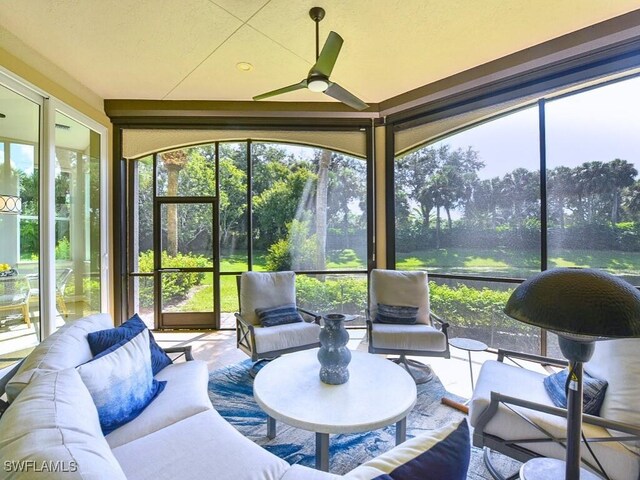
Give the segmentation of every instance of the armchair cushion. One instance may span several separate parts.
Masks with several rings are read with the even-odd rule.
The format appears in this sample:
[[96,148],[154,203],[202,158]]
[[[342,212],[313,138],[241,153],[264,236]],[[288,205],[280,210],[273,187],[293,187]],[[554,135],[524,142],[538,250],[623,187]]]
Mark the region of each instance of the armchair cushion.
[[[603,402],[608,384],[606,380],[602,380],[595,378],[584,372],[583,379],[583,411],[588,414],[598,416]],[[546,390],[555,406],[563,408],[567,408],[567,397],[565,387],[568,375],[568,369],[564,369],[544,378],[543,382]]]
[[[600,412],[601,417],[640,427],[640,405],[638,401],[640,397],[640,363],[637,359],[640,348],[640,339],[632,338],[601,341],[596,342],[594,353],[590,361],[585,364],[584,370],[594,377],[606,379],[608,383],[607,391]],[[625,445],[640,455],[640,442],[626,442]]]
[[404,271],[375,269],[371,271],[370,284],[370,317],[374,319],[377,317],[377,303],[389,305],[414,305],[418,307],[416,322],[430,325],[429,294],[427,271]]
[[414,306],[405,306],[389,305],[378,303],[377,306],[377,314],[374,320],[381,323],[398,324],[415,324],[416,322],[419,308]]
[[241,275],[240,286],[240,312],[243,318],[248,322],[254,325],[261,325],[255,310],[259,308],[266,308],[279,306],[287,304],[296,304],[295,277],[295,273],[290,271],[282,272],[245,272]]
[[371,327],[372,333],[372,347],[380,349],[407,350],[431,352],[443,352],[447,350],[447,340],[445,334],[431,326],[421,324],[407,325],[372,323]]
[[300,322],[296,322],[267,328],[261,327],[255,328],[254,332],[255,338],[255,349],[256,353],[261,354],[267,352],[300,347],[319,343],[320,326],[314,323]]
[[465,480],[470,460],[470,452],[469,429],[465,418],[459,422],[447,425],[443,428],[422,434],[406,441],[387,452],[359,466],[344,476],[345,479],[364,480],[419,480],[428,478],[432,479]]
[[296,308],[295,304],[288,304],[279,306],[264,308],[257,308],[255,312],[263,328],[264,327],[269,327],[291,323],[302,322],[303,320]]

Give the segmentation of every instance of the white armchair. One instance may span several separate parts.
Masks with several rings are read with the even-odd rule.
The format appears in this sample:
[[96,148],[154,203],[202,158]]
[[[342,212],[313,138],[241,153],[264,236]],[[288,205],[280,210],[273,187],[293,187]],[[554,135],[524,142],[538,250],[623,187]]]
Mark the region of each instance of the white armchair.
[[[491,464],[491,449],[523,462],[535,457],[543,456],[564,460],[566,453],[563,443],[566,438],[567,410],[554,406],[544,387],[543,381],[546,375],[532,370],[505,363],[505,359],[518,359],[562,367],[567,365],[565,361],[514,352],[499,351],[498,360],[484,362],[470,403],[469,420],[474,429],[473,444],[478,447],[485,447],[485,463],[495,479],[506,478]],[[584,367],[591,376],[609,381],[599,416],[583,415],[583,432],[593,453],[582,443],[582,465],[610,480],[638,479],[640,474],[640,363],[637,359],[640,343],[639,339],[622,339],[596,342],[594,356]],[[600,471],[601,466],[606,475]]]
[[240,312],[235,314],[236,320],[237,347],[249,355],[254,362],[271,359],[287,353],[319,347],[320,316],[311,312],[297,308],[304,321],[300,322],[267,327],[262,327],[255,310],[259,308],[267,308],[290,304],[296,305],[295,273],[290,271],[282,272],[244,272],[238,279],[238,287]]
[[[378,354],[400,355],[398,361],[402,363],[417,383],[425,383],[433,377],[429,367],[419,362],[413,362],[406,359],[406,355],[450,358],[447,329],[449,325],[430,311],[427,271],[404,271],[373,269],[370,276],[370,296],[367,323],[368,335],[368,352]],[[397,306],[411,306],[418,307],[416,324],[393,324],[376,322],[378,304]]]

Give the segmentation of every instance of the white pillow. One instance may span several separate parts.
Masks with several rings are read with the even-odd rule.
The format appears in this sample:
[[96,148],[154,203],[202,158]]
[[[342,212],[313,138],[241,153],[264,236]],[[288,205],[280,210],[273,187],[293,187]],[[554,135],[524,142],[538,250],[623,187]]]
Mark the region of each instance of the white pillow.
[[[90,394],[74,368],[38,375],[9,407],[0,420],[0,456],[3,479],[33,478],[42,479],[101,479],[126,480],[125,475],[110,449],[101,431],[97,412]],[[57,468],[59,472],[45,472],[46,467],[50,470]]]
[[6,385],[6,392],[9,402],[13,401],[35,376],[43,372],[59,371],[76,366],[89,360],[93,357],[87,339],[88,333],[113,327],[113,323],[109,314],[95,314],[68,323],[43,341],[29,354],[14,376]]
[[255,308],[267,308],[290,304],[296,304],[295,273],[290,271],[285,271],[281,272],[244,272],[241,276],[240,301],[242,317],[253,325],[259,326],[260,322],[255,312]]
[[101,353],[92,360],[76,367],[96,406],[102,431],[105,435],[134,419],[149,405],[164,388],[165,382],[159,382],[153,378],[149,340],[149,332],[146,328],[130,340],[124,340]]

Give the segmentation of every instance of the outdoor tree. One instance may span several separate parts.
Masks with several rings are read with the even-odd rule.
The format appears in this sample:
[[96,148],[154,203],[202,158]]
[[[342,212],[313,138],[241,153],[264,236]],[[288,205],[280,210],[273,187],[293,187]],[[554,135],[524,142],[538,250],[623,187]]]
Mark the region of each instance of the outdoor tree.
[[[185,150],[180,149],[170,152],[166,152],[161,155],[162,161],[167,171],[167,196],[178,196],[178,186],[179,174],[187,162],[188,158]],[[166,250],[170,256],[176,256],[178,252],[178,210],[176,204],[167,204],[167,243]]]

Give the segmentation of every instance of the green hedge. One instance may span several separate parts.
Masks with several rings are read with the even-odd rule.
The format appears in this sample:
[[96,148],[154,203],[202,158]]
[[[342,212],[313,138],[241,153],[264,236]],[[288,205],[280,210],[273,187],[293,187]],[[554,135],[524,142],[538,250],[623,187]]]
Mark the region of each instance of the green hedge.
[[361,314],[366,307],[367,295],[367,283],[365,277],[331,276],[327,275],[324,281],[314,277],[299,274],[296,279],[297,302],[301,307],[305,307],[322,314],[337,312],[353,314]]
[[[490,328],[498,324],[520,331],[528,328],[524,324],[511,319],[502,313],[511,292],[494,290],[486,287],[480,289],[461,284],[454,286],[443,285],[429,281],[431,310],[437,315],[449,321],[451,325],[462,327]],[[314,310],[320,313],[339,312],[358,314],[363,313],[367,306],[367,283],[365,277],[327,276],[324,281],[314,277],[298,274],[296,283],[298,302],[301,306]]]
[[[201,284],[205,274],[201,272],[180,272],[182,273],[170,274],[162,274],[162,287],[163,297],[165,301],[178,301],[184,299],[193,287]],[[195,268],[207,266],[207,259],[201,256],[195,256],[179,253],[175,256],[170,257],[166,252],[162,252],[162,263],[163,268]],[[153,282],[140,281],[139,296],[140,306],[147,308],[153,307],[154,301]],[[153,251],[148,251],[140,254],[139,261],[139,271],[146,272],[153,271]]]

